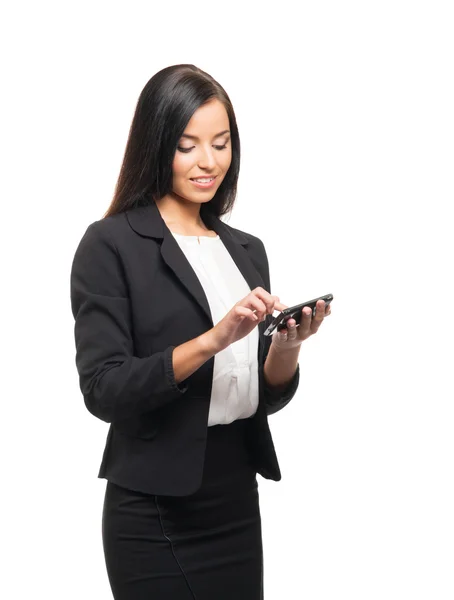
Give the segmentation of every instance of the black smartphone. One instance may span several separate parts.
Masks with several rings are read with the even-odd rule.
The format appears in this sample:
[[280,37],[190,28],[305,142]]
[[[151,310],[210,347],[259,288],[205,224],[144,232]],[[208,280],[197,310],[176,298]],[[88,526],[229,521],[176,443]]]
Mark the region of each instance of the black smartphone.
[[286,322],[291,318],[295,319],[297,325],[300,323],[302,315],[302,309],[309,306],[312,310],[312,316],[315,316],[316,308],[316,302],[321,299],[325,301],[325,306],[329,304],[333,299],[333,294],[328,294],[314,299],[288,308],[279,313],[273,320],[264,332],[264,335],[268,336],[272,334],[276,328],[280,331],[286,327]]

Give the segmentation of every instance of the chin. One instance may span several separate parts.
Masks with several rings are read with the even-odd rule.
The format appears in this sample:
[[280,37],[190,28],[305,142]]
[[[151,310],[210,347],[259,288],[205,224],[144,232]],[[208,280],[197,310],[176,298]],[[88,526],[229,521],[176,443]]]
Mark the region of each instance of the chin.
[[215,195],[217,190],[210,194],[182,194],[176,193],[179,197],[189,202],[199,204],[205,204],[209,202],[213,199]]

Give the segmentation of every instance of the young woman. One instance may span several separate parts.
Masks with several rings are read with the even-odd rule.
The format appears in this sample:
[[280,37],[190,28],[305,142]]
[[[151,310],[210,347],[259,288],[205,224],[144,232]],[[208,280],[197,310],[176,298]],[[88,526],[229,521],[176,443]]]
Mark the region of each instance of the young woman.
[[277,481],[281,477],[267,418],[284,407],[294,395],[299,383],[298,353],[302,342],[316,332],[331,308],[319,300],[315,317],[305,308],[300,326],[290,319],[285,331],[263,336],[275,310],[286,308],[271,291],[266,250],[259,238],[229,226],[219,218],[233,209],[240,166],[240,141],[234,112],[227,93],[210,75],[192,65],[176,65],[161,70],[148,81],[139,98],[113,200],[104,218],[89,225],[77,249],[71,271],[71,300],[75,323],[76,361],[87,410],[110,425],[98,477],[107,479],[102,522],[102,533],[107,571],[115,600],[171,599],[176,600],[258,600],[263,597],[263,562],[257,474]]

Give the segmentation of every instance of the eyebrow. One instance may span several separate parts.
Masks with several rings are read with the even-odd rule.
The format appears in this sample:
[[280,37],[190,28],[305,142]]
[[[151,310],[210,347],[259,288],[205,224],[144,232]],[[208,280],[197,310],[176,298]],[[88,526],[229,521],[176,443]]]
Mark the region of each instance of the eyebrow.
[[[195,140],[196,140],[200,139],[196,136],[195,136],[188,134],[183,133],[181,136],[181,138],[187,138]],[[229,133],[230,133],[230,130],[225,130],[215,135],[213,138],[214,139],[224,134]]]

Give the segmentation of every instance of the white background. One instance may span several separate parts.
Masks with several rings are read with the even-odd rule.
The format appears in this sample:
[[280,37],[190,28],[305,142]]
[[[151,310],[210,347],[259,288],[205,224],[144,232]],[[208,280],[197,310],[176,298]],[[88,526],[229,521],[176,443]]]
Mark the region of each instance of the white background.
[[90,223],[101,218],[111,200],[137,98],[151,75],[171,64],[192,63],[207,71],[225,87],[235,107],[242,144],[242,160],[238,199],[228,223],[263,239],[270,260],[272,292],[288,305],[333,292],[332,314],[317,334],[301,346],[301,386],[288,408],[269,418],[283,475],[280,483],[259,479],[265,554],[265,597],[269,600],[454,599],[454,455],[452,265],[452,224],[454,136],[453,19],[450,2],[435,1],[214,2],[92,2],[21,2],[2,10],[2,204],[2,479],[2,563],[1,596],[9,600],[42,597],[48,599],[111,598],[102,549],[101,517],[105,480],[96,479],[108,426],[87,413],[78,386],[69,291],[70,265],[79,240]]

